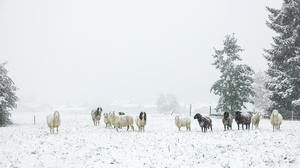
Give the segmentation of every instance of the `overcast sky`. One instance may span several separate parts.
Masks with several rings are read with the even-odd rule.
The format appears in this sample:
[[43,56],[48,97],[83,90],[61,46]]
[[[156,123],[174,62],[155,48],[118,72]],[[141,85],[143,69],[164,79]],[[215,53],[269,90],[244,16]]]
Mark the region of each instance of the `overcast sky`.
[[137,0],[133,1],[115,0],[95,1],[59,0],[44,1],[38,0],[15,1],[11,0],[0,0],[0,62],[8,61],[9,74],[17,84],[20,102],[33,102],[43,104],[85,103],[94,104],[109,103],[126,100],[133,100],[139,103],[150,103],[156,100],[160,93],[171,93],[177,96],[180,101],[188,103],[198,103],[209,104],[217,101],[217,97],[210,93],[210,87],[218,78],[219,74],[211,64],[213,60],[212,56],[214,47],[220,48],[226,34],[235,33],[239,43],[245,50],[242,55],[243,62],[252,66],[255,71],[264,70],[266,66],[266,62],[262,55],[263,49],[270,47],[273,32],[265,24],[267,16],[266,6],[279,8],[282,2],[281,0],[211,0],[201,1],[153,0],[147,1]]

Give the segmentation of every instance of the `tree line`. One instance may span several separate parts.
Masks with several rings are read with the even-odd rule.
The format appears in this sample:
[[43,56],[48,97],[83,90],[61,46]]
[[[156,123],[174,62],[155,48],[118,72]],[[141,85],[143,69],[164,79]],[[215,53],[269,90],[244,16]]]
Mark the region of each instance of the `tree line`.
[[241,47],[237,44],[237,40],[234,35],[227,35],[223,43],[223,49],[215,50],[215,54],[212,56],[216,59],[213,64],[221,73],[220,79],[215,82],[211,88],[211,92],[220,96],[217,107],[216,109],[225,112],[231,112],[240,110],[244,108],[246,103],[256,103],[256,105],[260,106],[269,113],[273,110],[276,109],[282,113],[284,118],[289,118],[293,114],[296,116],[300,116],[300,0],[284,0],[281,8],[277,9],[266,7],[269,13],[267,23],[266,23],[269,28],[276,32],[276,36],[273,37],[273,41],[270,49],[264,49],[264,56],[268,63],[268,67],[266,71],[266,75],[260,73],[257,77],[256,89],[253,88],[253,79],[254,71],[248,66],[238,62],[242,60],[240,56],[242,51]]

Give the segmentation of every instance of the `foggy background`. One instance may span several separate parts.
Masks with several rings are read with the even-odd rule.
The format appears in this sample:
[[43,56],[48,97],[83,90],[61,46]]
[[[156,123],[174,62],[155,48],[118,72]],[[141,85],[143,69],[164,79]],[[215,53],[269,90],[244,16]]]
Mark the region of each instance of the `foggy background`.
[[170,93],[176,95],[180,102],[204,105],[216,104],[218,97],[210,93],[210,87],[218,78],[219,74],[211,64],[213,60],[213,47],[220,48],[226,34],[235,33],[239,43],[245,50],[242,54],[243,62],[249,65],[257,72],[266,69],[266,62],[263,56],[263,48],[269,48],[273,33],[266,25],[267,15],[266,6],[279,8],[282,2],[278,0],[242,0],[178,1],[174,0],[128,1],[90,1],[64,0],[50,1],[30,0],[26,1],[0,0],[0,62],[8,62],[7,68],[16,85],[19,89],[17,93],[20,99],[18,110],[25,110],[25,105],[33,107],[40,106],[58,106],[70,104],[74,104],[91,106],[119,104],[154,104],[160,93]]

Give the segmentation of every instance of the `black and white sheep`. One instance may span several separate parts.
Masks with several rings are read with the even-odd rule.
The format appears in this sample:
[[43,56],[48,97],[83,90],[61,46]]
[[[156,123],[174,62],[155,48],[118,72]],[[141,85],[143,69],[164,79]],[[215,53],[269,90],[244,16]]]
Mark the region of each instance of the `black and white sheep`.
[[196,115],[195,113],[194,119],[197,119],[202,132],[206,132],[208,130],[206,129],[211,129],[212,132],[212,121],[209,117],[205,116],[203,116],[199,113],[197,113]]
[[136,118],[136,124],[138,128],[139,131],[144,131],[144,128],[146,124],[147,118],[146,112],[140,112],[139,116]]
[[245,128],[249,130],[250,128],[251,121],[251,117],[252,117],[250,113],[243,112],[237,111],[235,113],[235,120],[238,126],[238,127],[238,131],[240,127],[239,126],[241,124],[242,124],[242,128],[244,131],[244,125],[247,127]]
[[99,122],[101,118],[101,114],[103,110],[101,109],[103,108],[99,107],[95,110],[92,110],[91,112],[91,116],[94,124],[95,126],[99,125]]
[[233,119],[232,115],[228,112],[224,112],[222,120],[224,127],[224,131],[226,131],[226,128],[227,130],[232,129],[232,125]]

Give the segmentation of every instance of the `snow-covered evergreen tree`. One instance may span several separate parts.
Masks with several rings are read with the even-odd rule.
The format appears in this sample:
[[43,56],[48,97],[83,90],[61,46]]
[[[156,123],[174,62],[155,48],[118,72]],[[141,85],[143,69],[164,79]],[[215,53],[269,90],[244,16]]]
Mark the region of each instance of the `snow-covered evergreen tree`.
[[213,84],[211,91],[215,94],[220,96],[216,110],[223,112],[227,111],[232,113],[237,110],[241,110],[246,107],[246,103],[252,103],[251,97],[254,96],[253,85],[252,87],[253,80],[252,76],[254,73],[252,69],[248,65],[242,64],[238,64],[237,61],[241,61],[240,54],[243,50],[237,43],[237,39],[232,35],[227,35],[223,43],[224,44],[224,48],[220,50],[215,49],[215,54],[212,56],[215,58],[215,62],[213,63],[220,72],[221,74],[220,79]]
[[267,72],[271,79],[267,84],[267,88],[272,92],[270,98],[272,102],[269,112],[270,112],[274,109],[278,109],[283,115],[286,118],[290,116],[292,111],[300,115],[300,104],[296,102],[300,102],[300,0],[284,0],[281,9],[275,9],[267,7],[268,11],[270,12],[269,17],[269,21],[267,21],[267,25],[278,34],[274,37],[271,49],[264,50],[266,52],[265,56],[268,62],[268,68]]
[[266,87],[266,84],[269,79],[269,76],[264,72],[256,72],[254,76],[254,82],[253,84],[255,95],[253,98],[255,109],[263,113],[267,113],[267,111],[270,106],[271,102],[269,98],[269,97],[271,93]]
[[10,115],[10,111],[16,107],[16,102],[18,98],[17,97],[15,93],[16,89],[16,87],[14,83],[11,78],[7,75],[8,72],[4,66],[5,66],[5,63],[1,63],[3,64],[0,64],[0,126],[6,126],[6,125],[11,123],[10,118],[9,120]]

